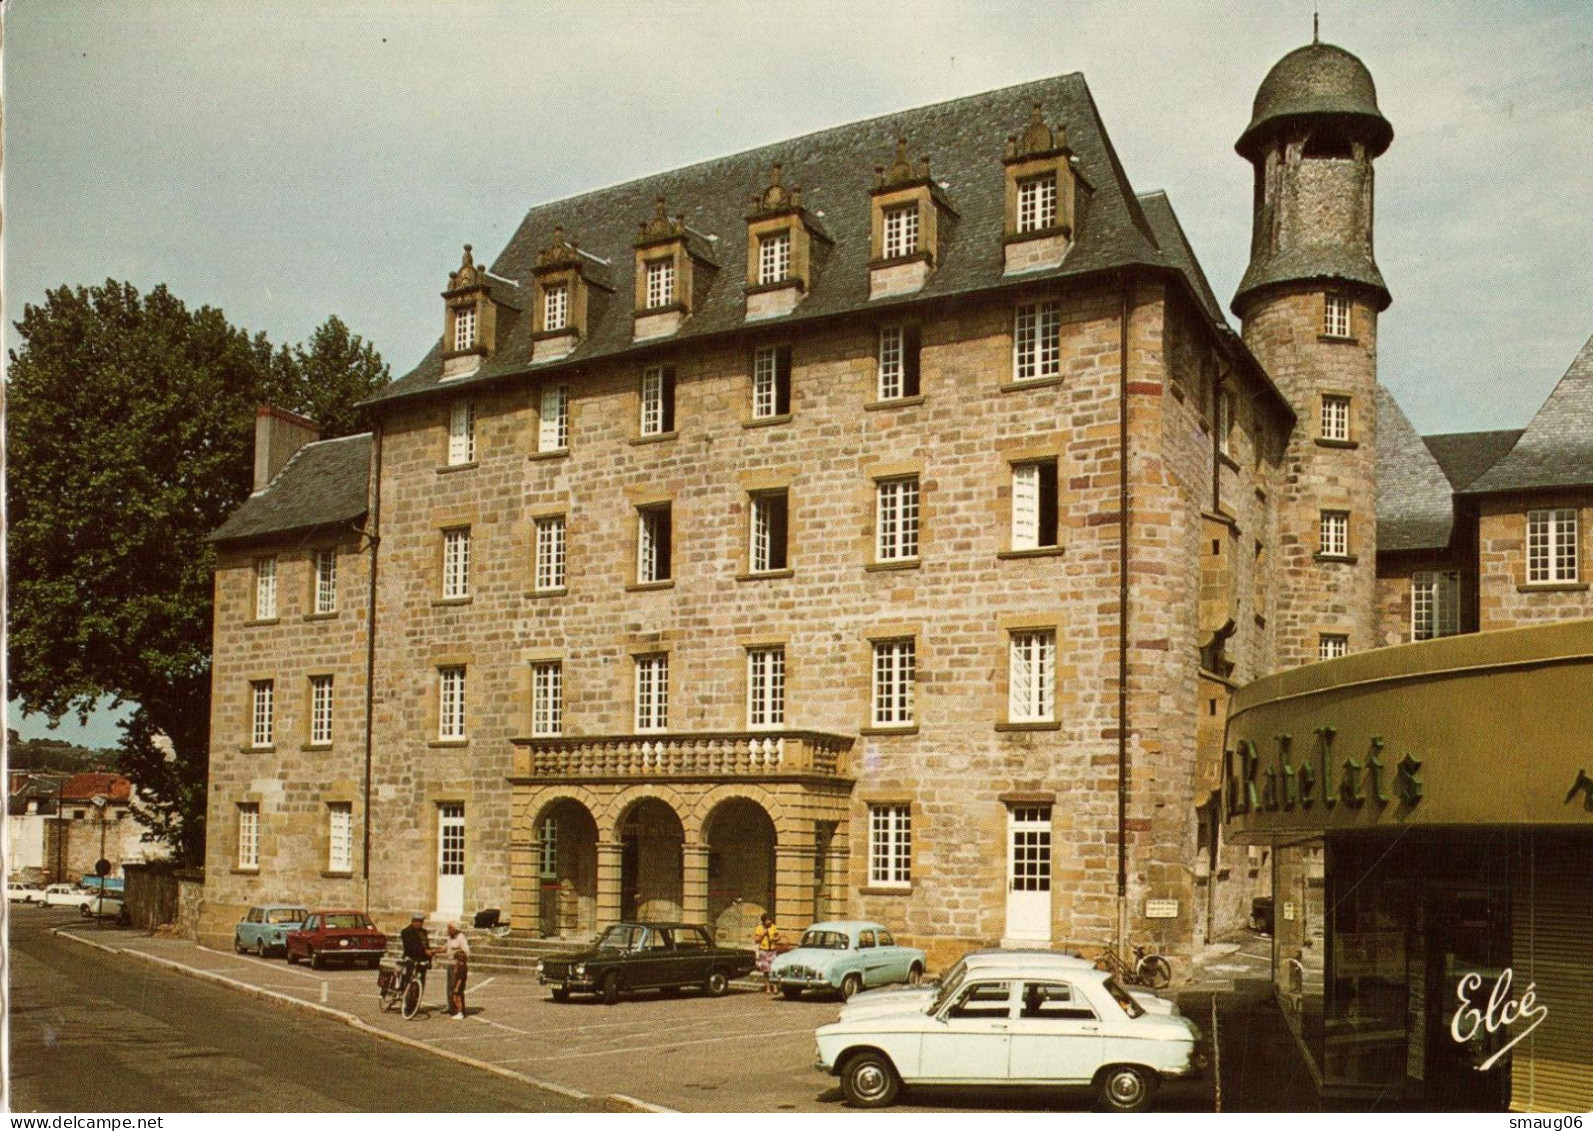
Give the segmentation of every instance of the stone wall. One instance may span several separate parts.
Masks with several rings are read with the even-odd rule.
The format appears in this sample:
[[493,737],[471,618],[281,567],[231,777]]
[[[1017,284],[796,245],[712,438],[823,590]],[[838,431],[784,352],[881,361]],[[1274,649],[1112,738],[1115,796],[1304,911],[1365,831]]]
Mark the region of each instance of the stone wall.
[[[307,620],[309,547],[281,555],[277,621],[252,624],[254,550],[229,550],[219,566],[206,932],[221,940],[250,901],[285,899],[365,905],[384,924],[436,906],[439,806],[464,806],[464,912],[510,907],[516,927],[532,928],[542,887],[536,857],[538,821],[554,802],[585,807],[595,826],[596,877],[588,864],[555,920],[616,915],[621,826],[644,797],[670,806],[684,830],[684,907],[708,898],[713,807],[736,796],[757,802],[775,821],[777,905],[787,924],[818,906],[878,919],[931,949],[933,966],[1007,936],[1007,813],[1014,802],[1052,806],[1051,940],[1097,951],[1117,933],[1119,291],[1035,287],[1016,296],[969,301],[922,316],[921,396],[877,404],[874,318],[791,330],[762,324],[748,340],[660,346],[647,360],[676,368],[675,432],[638,436],[640,362],[610,361],[389,409],[383,421],[370,884],[325,874],[327,801],[352,798],[360,838],[366,559],[352,542],[340,548],[338,616]],[[1236,630],[1228,646],[1236,680],[1256,674],[1274,652],[1264,614],[1271,573],[1250,548],[1268,530],[1277,421],[1251,408],[1269,395],[1233,376],[1239,415],[1226,461],[1217,458],[1200,375],[1217,371],[1209,322],[1155,284],[1132,294],[1128,375],[1133,505],[1129,566],[1129,936],[1177,953],[1231,922],[1248,897],[1195,872],[1196,808],[1214,787],[1215,752],[1200,750],[1199,616],[1208,511],[1229,523]],[[669,653],[670,735],[746,730],[746,648],[757,643],[786,649],[786,727],[856,737],[835,787],[579,779],[537,786],[514,741],[530,734],[530,663],[563,664],[564,735],[625,736],[634,730],[634,656]],[[1007,718],[1009,632],[1038,627],[1056,632],[1056,722],[1014,725]],[[1014,551],[1010,542],[1012,465],[1035,458],[1057,460],[1060,538],[1055,550]],[[908,636],[916,641],[915,725],[894,732],[870,726],[872,640]],[[907,563],[874,562],[875,481],[907,473],[920,478],[920,553]],[[1060,300],[1062,376],[1014,384],[1011,329],[1016,302]],[[909,805],[913,842],[909,888],[871,888],[867,877],[869,805]],[[749,490],[788,490],[790,569],[760,577],[748,573]],[[793,346],[791,415],[767,422],[751,420],[751,347]],[[673,572],[665,585],[636,586],[637,506],[666,501],[672,506]],[[554,594],[533,593],[534,519],[566,516],[568,585]],[[334,672],[338,707],[332,748],[305,749],[306,679]],[[536,451],[541,384],[570,385],[568,451]],[[269,677],[278,687],[275,749],[248,749],[249,682]],[[465,739],[438,737],[438,669],[466,669]],[[470,528],[469,597],[442,598],[443,531]],[[257,874],[236,868],[236,805],[245,800],[261,806],[261,864]],[[447,467],[447,425],[455,399],[474,405],[476,461]],[[1176,919],[1144,919],[1146,899],[1177,901]],[[813,893],[815,854],[825,855],[833,891]],[[824,821],[838,822],[834,840],[819,844]],[[1242,860],[1223,848],[1221,875]]]
[[[366,641],[368,556],[357,536],[349,533],[325,538],[292,538],[285,546],[223,547],[216,566],[209,791],[207,813],[205,931],[230,940],[232,926],[249,903],[270,901],[349,906],[363,905],[360,850],[363,835],[361,786],[364,770]],[[329,805],[349,804],[353,819],[353,868],[347,871],[329,871]],[[332,743],[310,745],[310,676],[333,678]],[[274,742],[268,749],[251,746],[252,680],[274,680]],[[318,549],[336,549],[336,612],[313,614],[314,555]],[[277,618],[255,621],[255,558],[269,554],[277,555]],[[240,869],[238,853],[238,806],[244,802],[259,805],[259,869]]]
[[[1491,496],[1481,500],[1479,523],[1479,619],[1481,630],[1514,627],[1580,617],[1593,617],[1593,591],[1588,587],[1593,578],[1593,491],[1585,490],[1541,491],[1512,496]],[[1527,580],[1527,511],[1535,509],[1574,507],[1578,510],[1578,550],[1577,581],[1567,584],[1529,584]]]
[[[1323,290],[1305,285],[1267,291],[1244,311],[1244,339],[1294,408],[1299,420],[1289,438],[1277,490],[1278,532],[1274,565],[1277,581],[1273,621],[1279,667],[1317,661],[1321,634],[1346,634],[1350,653],[1375,646],[1376,570],[1375,450],[1376,311],[1359,297],[1352,298],[1351,339],[1331,339],[1323,337]],[[1324,393],[1351,397],[1350,440],[1346,443],[1321,441],[1320,404]],[[1348,557],[1326,561],[1320,553],[1320,515],[1324,509],[1349,512]]]

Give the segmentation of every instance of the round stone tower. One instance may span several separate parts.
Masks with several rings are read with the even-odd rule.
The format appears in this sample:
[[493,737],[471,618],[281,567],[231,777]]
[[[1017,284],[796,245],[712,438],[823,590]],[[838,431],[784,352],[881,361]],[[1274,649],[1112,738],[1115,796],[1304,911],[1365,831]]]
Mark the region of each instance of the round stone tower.
[[1275,486],[1278,540],[1272,608],[1278,666],[1286,667],[1371,647],[1374,627],[1376,526],[1376,317],[1391,301],[1373,256],[1373,160],[1388,148],[1394,131],[1379,111],[1372,76],[1356,57],[1336,46],[1314,43],[1287,54],[1269,72],[1255,97],[1253,118],[1235,147],[1255,167],[1252,257],[1232,304],[1248,345],[1294,408],[1299,420],[1288,440]]

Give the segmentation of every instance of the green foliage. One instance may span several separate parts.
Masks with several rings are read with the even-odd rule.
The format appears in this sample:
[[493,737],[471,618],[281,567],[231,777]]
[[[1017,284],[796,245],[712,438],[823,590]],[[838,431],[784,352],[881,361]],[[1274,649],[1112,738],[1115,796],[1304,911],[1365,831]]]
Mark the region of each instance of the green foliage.
[[7,765],[14,770],[85,772],[98,769],[117,770],[119,763],[118,751],[109,749],[90,749],[61,739],[43,738],[23,740],[14,729],[7,728]]
[[308,347],[274,350],[263,334],[249,336],[212,307],[191,311],[161,285],[143,297],[129,284],[109,280],[101,287],[54,290],[42,306],[28,305],[17,327],[22,345],[12,352],[8,401],[11,608],[10,689],[28,712],[86,717],[102,697],[136,705],[123,730],[121,766],[141,792],[140,816],[154,825],[187,863],[203,859],[204,787],[207,779],[213,550],[203,541],[252,490],[254,410],[266,402],[318,419],[327,438],[355,430],[355,403],[388,381],[388,372],[376,352],[334,317],[315,332]]

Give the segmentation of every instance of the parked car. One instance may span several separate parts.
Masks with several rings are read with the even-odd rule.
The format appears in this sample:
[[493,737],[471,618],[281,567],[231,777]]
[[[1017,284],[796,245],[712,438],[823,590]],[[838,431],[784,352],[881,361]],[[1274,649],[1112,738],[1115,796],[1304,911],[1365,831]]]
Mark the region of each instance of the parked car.
[[251,907],[235,928],[234,949],[240,954],[252,951],[262,959],[272,952],[281,951],[286,953],[288,933],[300,929],[309,913],[308,909],[300,905],[286,904],[265,904]]
[[844,1001],[866,988],[899,983],[918,985],[926,968],[926,951],[897,944],[889,930],[881,924],[865,921],[844,920],[815,923],[804,932],[797,947],[777,957],[771,965],[770,977],[785,998],[795,1000],[806,990],[838,991]]
[[725,994],[732,979],[746,976],[755,967],[756,957],[752,950],[716,946],[704,926],[678,923],[632,923],[618,923],[607,928],[592,949],[564,958],[545,958],[537,963],[538,982],[552,987],[551,996],[555,1001],[566,1002],[572,992],[595,993],[612,1006],[622,993],[642,989],[657,989],[666,996],[674,996],[684,986],[694,986],[715,997]]
[[[997,965],[1021,963],[1039,968],[1075,969],[1096,969],[1095,963],[1075,954],[1058,951],[1034,949],[990,948],[968,952],[939,979],[940,987],[957,984],[972,970],[978,970]],[[838,1019],[844,1021],[871,1014],[923,1009],[939,991],[939,987],[919,985],[898,985],[860,993],[843,1004]],[[1175,1014],[1179,1012],[1176,1003],[1146,991],[1129,990],[1130,995],[1149,1013]]]
[[346,961],[351,965],[364,964],[373,970],[378,966],[387,944],[387,937],[377,929],[365,913],[355,910],[316,910],[305,916],[299,928],[287,933],[285,947],[287,959],[291,965],[306,960],[312,968],[319,968],[328,960]]
[[119,895],[106,894],[102,897],[98,892],[82,894],[80,908],[80,917],[92,919],[111,920],[120,923],[128,922],[128,918],[123,898]]
[[14,880],[8,880],[6,887],[7,900],[11,902],[36,903],[42,904],[44,900],[44,890],[41,884],[28,881]]
[[46,905],[59,906],[81,907],[85,898],[98,893],[90,893],[75,884],[67,883],[56,883],[45,886],[43,901]]
[[1197,1076],[1207,1063],[1203,1034],[1186,1017],[1148,1012],[1105,971],[1015,961],[970,969],[962,979],[946,982],[923,1009],[871,1014],[822,1026],[816,1032],[820,1068],[839,1078],[846,1100],[856,1107],[881,1107],[892,1103],[903,1085],[1032,1086],[1094,1087],[1103,1108],[1128,1112],[1146,1108],[1163,1079]]

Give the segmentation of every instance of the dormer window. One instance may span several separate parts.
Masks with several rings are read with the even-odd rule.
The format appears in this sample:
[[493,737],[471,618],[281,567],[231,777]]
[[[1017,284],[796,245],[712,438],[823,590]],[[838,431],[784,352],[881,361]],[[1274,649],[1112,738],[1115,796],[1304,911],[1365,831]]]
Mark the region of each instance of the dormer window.
[[895,259],[910,255],[918,250],[919,222],[917,205],[889,209],[884,212],[883,259]]
[[814,257],[830,244],[815,219],[800,204],[801,189],[784,187],[781,165],[777,162],[771,165],[769,184],[751,197],[747,221],[747,254],[746,319],[750,321],[791,314],[813,282]]
[[1056,226],[1056,177],[1054,173],[1047,173],[1042,175],[1026,178],[1018,182],[1018,201],[1017,232],[1022,233],[1044,230]]
[[655,203],[654,218],[640,224],[635,244],[634,305],[634,340],[640,341],[669,335],[678,331],[708,288],[715,265],[711,248],[714,237],[687,227],[684,215],[668,216],[662,196]]
[[589,310],[595,295],[608,293],[611,288],[603,281],[606,262],[581,252],[578,245],[566,239],[562,227],[555,227],[552,242],[540,251],[534,271],[539,296],[533,307],[532,364],[558,360],[573,351],[585,334]]
[[442,377],[446,379],[466,376],[478,369],[483,360],[492,354],[496,345],[499,307],[517,309],[517,303],[511,300],[519,284],[492,275],[474,263],[471,246],[466,244],[459,270],[450,273],[447,290],[443,292],[446,312]]
[[789,277],[791,262],[791,237],[789,229],[762,237],[759,241],[759,254],[758,285],[767,285],[782,282]]
[[545,287],[543,307],[544,329],[551,332],[567,329],[569,310],[569,285],[564,282]]
[[476,310],[472,307],[460,307],[455,311],[454,324],[454,350],[459,351],[469,350],[476,345]]
[[1020,133],[1009,135],[1003,161],[1007,174],[1004,252],[1006,274],[1057,267],[1073,242],[1079,204],[1087,199],[1088,189],[1076,171],[1063,125],[1050,126],[1045,122],[1040,102],[1032,105],[1029,122]]
[[656,260],[646,264],[646,308],[650,310],[660,309],[671,304],[674,300],[675,271],[673,260]]
[[938,259],[940,223],[956,219],[940,185],[930,178],[928,157],[921,157],[916,165],[908,159],[906,139],[898,139],[895,158],[890,166],[876,166],[875,185],[870,194],[872,198],[870,284],[870,299],[920,291]]

